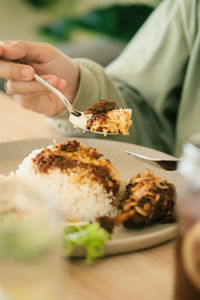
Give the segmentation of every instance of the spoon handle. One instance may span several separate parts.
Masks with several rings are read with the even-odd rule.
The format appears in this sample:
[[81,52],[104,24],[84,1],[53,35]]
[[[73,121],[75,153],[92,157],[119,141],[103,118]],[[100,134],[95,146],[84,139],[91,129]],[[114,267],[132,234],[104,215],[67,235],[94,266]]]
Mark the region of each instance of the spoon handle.
[[[62,101],[69,112],[71,115],[71,113],[76,116],[80,116],[82,114],[73,108],[73,107],[67,98],[58,90],[51,85],[45,80],[35,73],[34,78],[34,79],[45,87],[53,93]],[[22,64],[22,61],[18,60],[11,60],[7,58],[0,56],[0,60],[1,59],[5,61],[13,63],[17,63]]]
[[73,113],[73,114],[77,115],[77,111],[75,111],[73,107],[69,101],[59,90],[55,88],[51,85],[45,80],[38,75],[36,73],[34,76],[34,79],[49,90],[53,93],[63,102],[67,109],[68,109],[69,113]]
[[125,152],[134,157],[138,160],[142,162],[158,168],[161,168],[168,171],[174,171],[177,169],[179,161],[181,161],[181,159],[174,158],[174,159],[155,159],[148,157],[145,156],[140,154],[125,150]]

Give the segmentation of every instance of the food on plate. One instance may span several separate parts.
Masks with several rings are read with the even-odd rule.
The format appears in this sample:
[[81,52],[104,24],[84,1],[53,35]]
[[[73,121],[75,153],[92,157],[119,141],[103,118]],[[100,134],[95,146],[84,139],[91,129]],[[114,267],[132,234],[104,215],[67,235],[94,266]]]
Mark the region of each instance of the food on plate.
[[138,174],[131,179],[126,188],[126,194],[123,202],[121,211],[119,215],[115,217],[111,218],[104,216],[98,219],[98,221],[102,227],[106,229],[111,233],[114,225],[122,224],[128,228],[136,226],[141,226],[150,224],[154,222],[162,222],[164,218],[169,217],[173,218],[176,194],[176,190],[174,185],[154,175],[152,171],[147,170],[147,171]]
[[139,174],[132,178],[127,186],[127,190],[125,199],[123,205],[122,214],[127,214],[127,218],[122,223],[127,227],[135,225],[144,225],[149,224],[155,221],[158,221],[167,215],[172,213],[174,208],[176,193],[175,186],[172,184],[154,175],[151,171],[148,170],[144,172]]
[[111,237],[109,233],[101,227],[100,226],[99,224],[95,222],[96,223],[86,224],[73,224],[65,226],[64,231],[63,239],[64,251],[67,255],[70,255],[76,246],[81,246],[85,248],[86,252],[86,258],[89,263],[100,257],[104,255],[104,245],[107,241],[111,239]]
[[125,183],[121,178],[119,173],[108,159],[102,158],[103,155],[97,152],[94,148],[85,146],[81,144],[77,140],[73,140],[58,144],[49,146],[42,149],[33,151],[30,155],[23,160],[16,173],[22,180],[37,185],[41,185],[53,189],[56,193],[60,210],[67,220],[88,221],[93,221],[98,217],[102,215],[107,215],[112,216],[118,214],[118,207],[125,190]]
[[[114,226],[122,225],[128,228],[134,228],[151,224],[155,222],[168,222],[174,220],[174,211],[176,192],[174,185],[156,176],[149,170],[138,174],[132,178],[127,185],[121,177],[119,173],[108,159],[102,158],[103,154],[99,153],[95,148],[82,145],[78,140],[69,140],[64,142],[35,150],[26,157],[19,166],[16,172],[8,176],[18,180],[23,183],[27,183],[48,194],[52,191],[55,199],[64,218],[68,222],[64,222],[63,227],[63,237],[64,253],[74,255],[78,249],[71,253],[78,246],[84,247],[87,259],[89,262],[103,255],[104,244],[110,239]],[[3,228],[4,224],[8,224],[8,229],[11,228],[15,234],[14,237],[19,233],[14,231],[17,222],[27,222],[29,216],[22,206],[19,214],[19,203],[3,203],[0,198],[0,227]],[[9,179],[7,177],[0,176],[0,182]],[[7,246],[1,249],[6,253]],[[52,201],[52,197],[48,197],[49,201]],[[2,232],[0,229],[0,236]]]
[[132,123],[131,118],[131,113],[132,113],[131,109],[126,109],[118,108],[115,102],[110,100],[101,100],[89,107],[85,110],[84,114],[90,114],[93,116],[87,121],[86,128],[90,131],[97,131],[102,132],[105,136],[109,133],[114,133],[116,134],[121,133],[124,135],[129,135],[129,127],[130,127]]
[[[41,224],[32,219],[33,210],[31,205],[31,212],[29,205],[27,211],[27,203],[23,201],[23,192],[27,185],[22,184],[18,177],[13,172],[8,177],[0,175],[0,255],[7,258],[18,259],[25,261],[34,259],[47,251],[49,246],[48,233],[42,232],[40,228]],[[89,263],[104,255],[104,244],[111,239],[110,234],[95,222],[91,223],[87,222],[65,222],[64,224],[62,237],[63,243],[63,253],[67,255],[71,254],[76,246],[84,247],[86,251],[86,259]],[[38,212],[33,214],[38,218]],[[3,197],[8,193],[9,197]],[[16,194],[16,185],[17,187],[17,197]],[[28,190],[30,191],[30,186],[28,186]],[[46,199],[46,194],[44,196]]]

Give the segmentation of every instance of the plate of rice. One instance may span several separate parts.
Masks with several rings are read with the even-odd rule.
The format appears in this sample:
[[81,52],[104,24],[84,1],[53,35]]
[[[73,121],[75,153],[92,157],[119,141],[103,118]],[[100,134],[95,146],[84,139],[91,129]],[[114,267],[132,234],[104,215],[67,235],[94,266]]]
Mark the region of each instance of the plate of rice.
[[[30,184],[36,184],[49,189],[54,189],[57,196],[58,208],[67,222],[80,222],[93,223],[97,219],[103,216],[107,216],[114,219],[118,214],[127,190],[127,185],[134,176],[143,172],[147,172],[149,166],[133,158],[125,153],[126,150],[163,158],[169,157],[168,155],[161,152],[137,145],[107,140],[67,137],[64,139],[50,138],[23,140],[5,143],[0,144],[0,174],[7,177],[12,171],[21,180]],[[170,240],[176,236],[177,226],[175,222],[171,223],[150,222],[144,226],[127,228],[121,225],[115,227],[110,240],[105,243],[104,250],[105,255],[117,254],[139,250],[157,245]],[[176,186],[177,180],[177,171],[167,172],[163,170],[151,167],[151,171],[157,176]],[[85,256],[85,249],[78,247],[73,251],[72,256]],[[138,207],[138,211],[142,210]]]

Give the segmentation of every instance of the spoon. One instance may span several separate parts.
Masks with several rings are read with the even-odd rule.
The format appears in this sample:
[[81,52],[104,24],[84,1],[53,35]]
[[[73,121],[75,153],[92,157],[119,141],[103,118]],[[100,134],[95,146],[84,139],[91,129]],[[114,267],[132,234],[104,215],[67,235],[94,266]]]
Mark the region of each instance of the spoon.
[[[34,79],[48,89],[53,93],[63,102],[69,113],[69,120],[74,126],[79,128],[85,131],[89,131],[88,130],[86,127],[87,121],[91,118],[91,114],[86,115],[79,111],[75,109],[69,101],[59,90],[55,88],[51,85],[45,80],[38,75],[36,73],[34,76]],[[102,132],[95,132],[98,133],[102,134]]]
[[[99,134],[104,134],[103,132],[97,131],[89,131],[86,126],[87,125],[87,121],[92,117],[92,114],[85,114],[75,109],[69,101],[59,90],[55,88],[51,85],[45,80],[35,73],[34,78],[34,79],[48,89],[54,94],[63,102],[69,113],[69,120],[74,126],[79,128],[83,130],[83,131],[87,131]],[[14,63],[18,63],[22,64],[23,63],[19,60],[11,60],[0,56],[0,59],[2,59],[5,61]],[[110,134],[116,134],[114,133],[107,133]]]
[[[57,96],[64,104],[66,107],[70,115],[69,116],[69,121],[75,126],[73,127],[77,127],[83,130],[84,131],[88,131],[94,133],[100,134],[104,134],[104,132],[100,131],[94,131],[88,130],[86,126],[89,119],[91,119],[92,115],[93,114],[85,114],[75,109],[69,101],[60,91],[55,88],[42,78],[39,75],[35,74],[34,77],[35,80],[44,86]],[[118,133],[111,133],[109,132],[106,134],[111,135],[115,135]]]
[[171,158],[167,159],[153,158],[148,157],[137,153],[125,150],[125,152],[129,154],[130,155],[134,156],[137,160],[141,161],[158,168],[161,168],[168,171],[173,171],[177,169],[178,165],[178,163],[182,160],[179,158]]

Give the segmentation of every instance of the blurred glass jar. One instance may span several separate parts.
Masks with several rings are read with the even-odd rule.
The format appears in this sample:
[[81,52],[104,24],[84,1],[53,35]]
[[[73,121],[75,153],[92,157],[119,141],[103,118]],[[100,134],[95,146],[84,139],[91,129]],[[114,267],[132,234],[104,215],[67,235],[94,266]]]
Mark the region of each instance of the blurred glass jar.
[[34,189],[27,185],[22,184],[16,178],[0,183],[0,283],[5,300],[49,300],[66,299],[66,263],[62,257],[60,235],[60,228],[58,212],[53,202],[53,194],[40,191],[38,186]]
[[184,144],[183,157],[179,165],[180,182],[179,187],[180,192],[177,201],[177,210],[179,231],[176,243],[176,253],[175,262],[176,266],[175,279],[174,300],[195,300],[200,299],[200,149],[192,144]]

